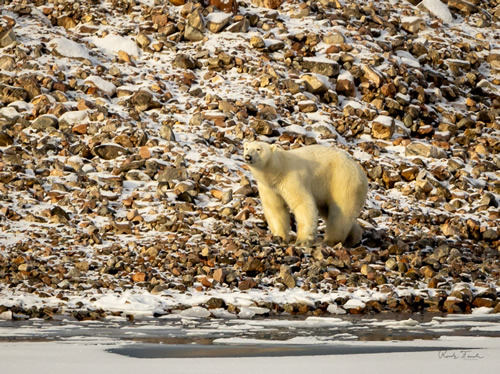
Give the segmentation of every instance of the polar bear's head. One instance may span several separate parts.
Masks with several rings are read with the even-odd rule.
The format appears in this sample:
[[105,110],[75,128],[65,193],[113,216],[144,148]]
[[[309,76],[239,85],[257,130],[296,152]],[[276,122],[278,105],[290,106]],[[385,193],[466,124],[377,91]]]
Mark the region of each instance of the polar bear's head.
[[268,162],[272,154],[275,149],[275,145],[270,145],[264,142],[249,142],[244,144],[244,159],[247,164],[252,167],[257,168],[261,168],[265,166]]

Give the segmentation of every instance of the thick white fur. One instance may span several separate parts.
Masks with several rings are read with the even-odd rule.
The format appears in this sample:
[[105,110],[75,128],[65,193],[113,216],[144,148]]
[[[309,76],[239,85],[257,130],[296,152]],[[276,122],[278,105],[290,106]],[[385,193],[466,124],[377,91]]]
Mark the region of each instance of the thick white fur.
[[325,241],[329,244],[341,243],[350,247],[361,240],[362,230],[356,220],[365,202],[368,188],[366,175],[359,165],[344,151],[320,145],[313,145],[287,151],[263,142],[252,142],[244,144],[244,158],[258,183],[259,192],[267,222],[273,235],[281,237],[286,241],[290,241],[290,217],[289,210],[294,214],[297,225],[297,243],[305,245],[314,242],[318,224],[318,216],[323,217],[326,223]]

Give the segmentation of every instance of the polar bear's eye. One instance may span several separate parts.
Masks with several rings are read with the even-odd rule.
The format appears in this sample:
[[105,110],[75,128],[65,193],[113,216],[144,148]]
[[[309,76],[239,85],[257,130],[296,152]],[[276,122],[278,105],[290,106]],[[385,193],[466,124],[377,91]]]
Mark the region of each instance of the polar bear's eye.
[[261,151],[261,148],[259,148],[255,149],[259,152]]

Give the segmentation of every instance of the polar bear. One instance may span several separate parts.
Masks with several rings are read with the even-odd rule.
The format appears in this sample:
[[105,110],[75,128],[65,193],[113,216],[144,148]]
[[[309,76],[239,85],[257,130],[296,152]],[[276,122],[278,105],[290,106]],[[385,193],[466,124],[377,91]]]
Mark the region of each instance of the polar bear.
[[325,219],[326,225],[325,240],[329,246],[340,242],[347,246],[355,245],[361,240],[362,230],[356,220],[366,200],[368,185],[366,174],[357,163],[344,151],[321,145],[314,145],[286,151],[277,146],[262,142],[250,142],[244,144],[244,160],[258,183],[258,189],[267,223],[274,236],[279,236],[288,242],[290,238],[290,211],[294,214],[297,225],[297,244],[307,246],[314,242],[318,224],[318,215]]

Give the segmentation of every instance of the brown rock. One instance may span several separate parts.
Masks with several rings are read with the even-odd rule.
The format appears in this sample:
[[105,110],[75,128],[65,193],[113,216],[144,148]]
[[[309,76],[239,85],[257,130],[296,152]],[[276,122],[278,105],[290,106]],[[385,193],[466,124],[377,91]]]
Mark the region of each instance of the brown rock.
[[246,290],[253,288],[256,288],[258,285],[256,281],[251,278],[249,278],[239,282],[238,287],[241,291]]
[[224,283],[227,273],[227,271],[223,269],[219,268],[220,269],[215,270],[213,274],[213,280],[221,284]]
[[130,105],[134,107],[137,112],[142,112],[151,109],[157,108],[161,108],[161,104],[155,101],[152,94],[150,92],[141,89],[134,94],[132,96],[129,100]]
[[354,97],[356,93],[354,79],[351,73],[347,72],[344,73],[338,76],[336,84],[336,91],[339,93],[349,97]]
[[217,33],[224,29],[230,22],[231,18],[231,15],[222,13],[211,13],[206,16],[206,27],[209,31],[213,33]]
[[264,120],[256,120],[251,123],[251,127],[254,129],[257,134],[262,135],[270,136],[273,133],[274,127],[271,122]]
[[134,273],[131,277],[131,279],[135,282],[144,282],[146,278],[146,274],[143,272],[137,272],[139,273]]
[[184,39],[191,41],[198,41],[202,40],[205,36],[205,32],[206,30],[205,26],[205,22],[202,14],[199,9],[195,9],[188,17],[186,26],[184,32]]
[[14,138],[13,138],[8,134],[4,131],[0,131],[0,147],[4,147],[12,145],[14,142]]
[[141,146],[143,147],[140,147],[139,152],[138,152],[142,159],[147,159],[151,158],[152,155],[150,150],[149,147],[145,146]]
[[118,157],[127,153],[127,150],[121,146],[116,144],[102,144],[104,145],[99,145],[94,148],[92,150],[97,156],[106,160],[109,160],[114,159]]
[[74,28],[78,25],[77,24],[74,19],[68,16],[63,16],[59,18],[58,17],[57,24],[58,26],[62,26],[63,27],[67,30]]
[[238,9],[238,4],[236,0],[210,0],[210,4],[218,9],[227,13],[231,13],[236,14]]
[[448,0],[448,7],[453,10],[456,10],[466,15],[470,15],[470,14],[479,12],[479,7],[475,5],[471,2],[462,0]]
[[298,105],[300,112],[308,113],[315,112],[318,110],[317,104],[312,101],[302,101],[298,103]]
[[317,74],[311,75],[307,74],[301,76],[301,79],[305,81],[306,89],[309,92],[315,94],[324,94],[329,90],[330,86],[329,82],[327,77],[322,75]]
[[374,83],[375,87],[381,87],[385,80],[383,74],[380,72],[374,67],[367,65],[362,65],[362,69],[366,78],[367,79]]
[[120,61],[128,63],[131,63],[131,59],[130,55],[126,52],[122,50],[119,50],[117,54]]
[[379,115],[378,117],[373,120],[372,129],[372,137],[379,139],[390,139],[395,131],[395,123],[393,118],[388,116],[383,115]]
[[415,180],[420,171],[420,169],[416,166],[413,166],[406,168],[401,171],[401,176],[407,181],[411,181]]
[[0,33],[0,48],[4,48],[4,47],[8,46],[16,41],[16,36],[13,29],[9,29]]
[[416,17],[409,17],[411,18],[403,19],[403,20],[401,24],[401,27],[406,31],[412,34],[416,34],[421,30],[425,28],[425,23],[423,19]]
[[476,307],[483,307],[492,308],[496,306],[497,305],[497,301],[485,298],[477,297],[476,297],[473,302],[473,305]]
[[89,124],[77,124],[72,127],[72,132],[77,134],[84,135],[87,133],[88,125]]
[[279,7],[280,7],[284,0],[252,0],[252,4],[253,4],[258,7],[261,7],[271,9],[276,9]]
[[259,36],[255,35],[251,37],[249,42],[252,47],[258,49],[265,48],[265,43],[263,39]]
[[16,101],[25,101],[28,97],[28,93],[23,88],[7,86],[7,85],[0,84],[0,101],[2,101],[5,103],[9,104]]
[[251,276],[255,276],[256,275],[265,272],[265,267],[261,260],[255,259],[251,259],[253,260],[248,261],[243,265],[242,270],[244,272]]

